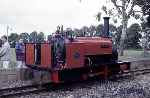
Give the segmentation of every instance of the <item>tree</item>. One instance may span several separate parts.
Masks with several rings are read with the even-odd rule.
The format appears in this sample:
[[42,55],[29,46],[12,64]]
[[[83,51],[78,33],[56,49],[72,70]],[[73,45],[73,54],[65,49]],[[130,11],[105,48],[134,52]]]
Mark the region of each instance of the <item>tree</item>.
[[37,33],[38,32],[34,31],[30,34],[30,42],[37,42]]
[[[150,28],[150,0],[136,0],[136,4],[141,7],[142,11],[141,12],[143,15],[144,16],[148,15],[149,16],[145,18],[147,19],[143,19],[146,17],[142,17],[142,25],[141,23],[142,27],[143,30],[147,28],[146,27]],[[145,20],[146,20],[146,21],[145,22]]]
[[114,7],[110,8],[110,5],[106,5],[102,7],[102,10],[108,15],[112,16],[115,24],[117,21],[117,19],[120,19],[122,24],[122,30],[120,42],[119,53],[121,55],[123,55],[124,45],[125,43],[124,42],[126,38],[126,34],[127,30],[128,21],[132,15],[134,17],[137,19],[141,18],[140,17],[140,14],[138,12],[141,10],[135,10],[136,6],[137,8],[135,1],[137,0],[109,0],[110,2],[113,6]]
[[122,29],[122,25],[118,26],[120,27],[111,27],[110,25],[110,32],[113,32],[112,37],[113,42],[114,41],[113,43],[115,43],[116,47],[119,48],[121,36]]
[[150,35],[150,0],[136,0],[136,4],[140,6],[142,9],[143,16],[149,15],[148,16],[146,20],[148,21],[145,21],[144,17],[141,26],[142,24],[142,30],[144,34],[143,38],[142,39],[142,44],[144,52],[144,57],[147,53],[147,46],[149,46],[148,43],[149,43]]
[[8,35],[8,41],[9,41],[12,48],[16,47],[15,46],[15,44],[18,40],[19,36],[17,33],[11,33],[9,37]]
[[76,28],[73,30],[73,31],[77,37],[80,37],[81,33],[80,31],[82,31]]
[[135,23],[136,24],[132,24],[127,30],[127,37],[126,41],[127,45],[126,43],[126,48],[135,48],[133,49],[141,48],[139,44],[140,40],[139,39],[143,36],[139,33],[141,33],[141,28],[139,24]]
[[109,26],[110,30],[108,31],[112,32],[116,32],[117,31],[117,27],[115,25],[111,24]]
[[37,35],[37,42],[40,43],[44,42],[44,34],[45,33],[41,32]]
[[140,6],[142,9],[142,13],[145,15],[150,15],[150,0],[136,0],[136,4]]
[[24,43],[25,43],[29,42],[30,38],[30,35],[29,34],[25,32],[26,33],[21,33],[19,37],[21,40],[22,38]]
[[141,41],[144,53],[144,56],[146,56],[147,52],[148,54],[147,49],[148,49],[150,45],[149,40],[150,42],[150,29],[148,28],[142,30],[144,34],[144,36],[143,36]]
[[89,34],[90,36],[94,36],[96,33],[96,26],[91,25],[89,28]]
[[81,29],[81,33],[80,31],[81,35],[81,36],[85,36],[88,35],[89,31],[89,28],[87,26],[83,26]]
[[102,25],[104,24],[101,24],[97,26],[96,29],[96,35],[98,36],[102,35],[104,26]]
[[48,35],[47,38],[50,43],[52,40],[52,35]]

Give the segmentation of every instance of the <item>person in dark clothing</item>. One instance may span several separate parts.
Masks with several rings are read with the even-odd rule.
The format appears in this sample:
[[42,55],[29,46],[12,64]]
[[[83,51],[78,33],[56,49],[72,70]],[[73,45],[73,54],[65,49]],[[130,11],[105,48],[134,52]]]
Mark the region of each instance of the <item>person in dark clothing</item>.
[[60,66],[61,68],[60,63],[64,63],[64,59],[63,55],[64,51],[64,38],[60,30],[60,27],[58,26],[56,31],[55,34],[52,39],[53,46],[54,52],[53,50],[54,62],[54,67],[60,68]]
[[23,63],[25,59],[24,56],[25,51],[25,47],[23,41],[23,39],[20,39],[16,44],[15,46],[16,52],[17,64],[20,69],[21,66],[22,68],[24,64]]

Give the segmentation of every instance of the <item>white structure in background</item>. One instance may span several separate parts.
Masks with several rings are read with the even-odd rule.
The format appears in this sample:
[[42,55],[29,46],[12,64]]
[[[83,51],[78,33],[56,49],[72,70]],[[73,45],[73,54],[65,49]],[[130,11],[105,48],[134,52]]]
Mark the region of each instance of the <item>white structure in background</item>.
[[7,24],[6,30],[7,40],[8,42],[9,31],[12,31],[12,27],[8,25]]

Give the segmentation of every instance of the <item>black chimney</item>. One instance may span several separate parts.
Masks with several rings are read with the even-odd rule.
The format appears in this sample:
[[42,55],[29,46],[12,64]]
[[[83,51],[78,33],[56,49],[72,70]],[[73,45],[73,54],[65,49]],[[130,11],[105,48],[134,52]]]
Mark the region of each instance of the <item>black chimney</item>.
[[109,18],[111,17],[103,17],[104,19],[104,26],[103,37],[109,37]]

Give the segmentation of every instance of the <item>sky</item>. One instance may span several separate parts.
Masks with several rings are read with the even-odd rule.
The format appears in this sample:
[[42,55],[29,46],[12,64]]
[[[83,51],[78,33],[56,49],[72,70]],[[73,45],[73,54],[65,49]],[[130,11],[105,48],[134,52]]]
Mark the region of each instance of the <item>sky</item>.
[[0,36],[6,34],[6,27],[8,26],[10,27],[9,32],[9,34],[15,32],[19,33],[26,32],[31,33],[32,31],[43,32],[47,35],[55,31],[57,26],[59,25],[63,25],[65,29],[66,28],[70,28],[68,27],[75,28],[80,28],[83,26],[97,25],[101,23],[96,20],[95,15],[101,10],[101,6],[104,4],[104,0],[82,0],[81,4],[80,1],[81,0],[0,0]]

